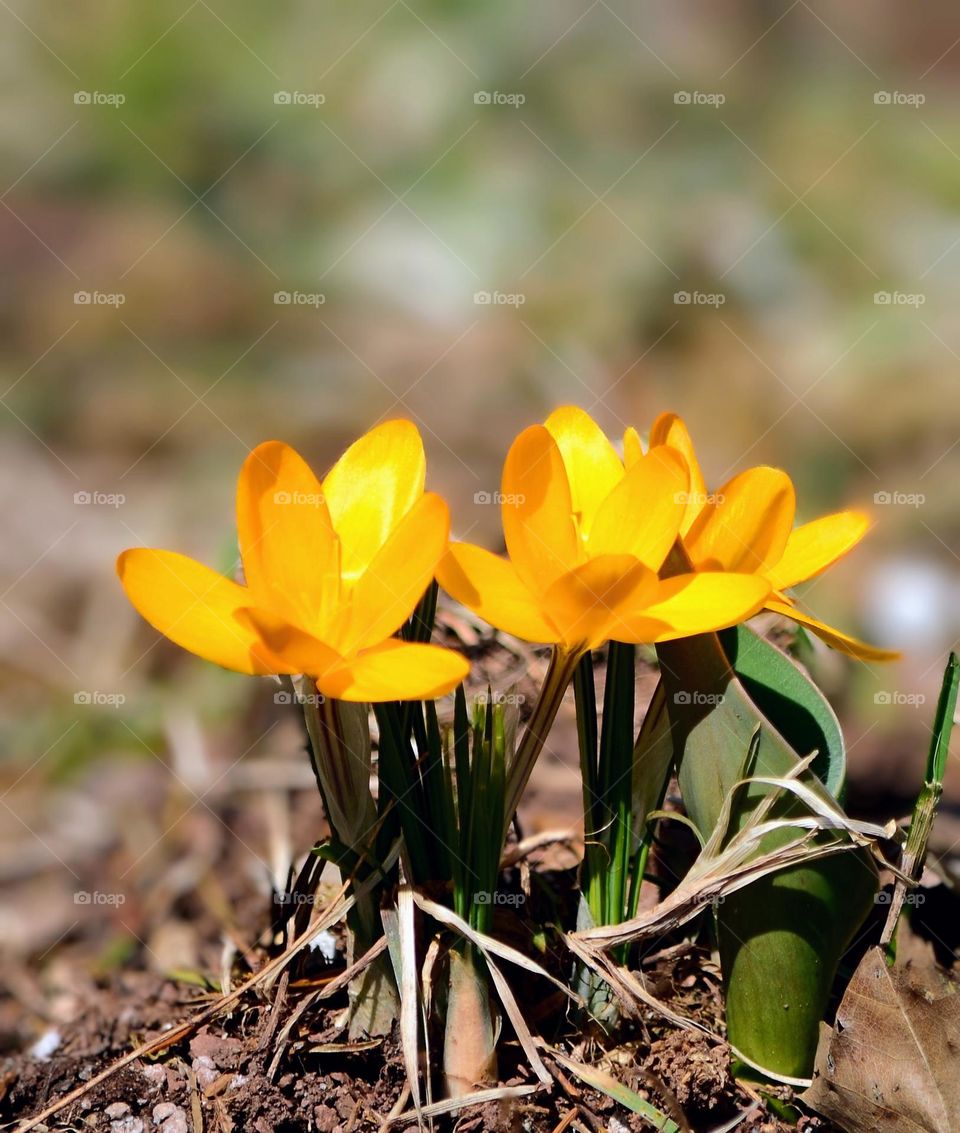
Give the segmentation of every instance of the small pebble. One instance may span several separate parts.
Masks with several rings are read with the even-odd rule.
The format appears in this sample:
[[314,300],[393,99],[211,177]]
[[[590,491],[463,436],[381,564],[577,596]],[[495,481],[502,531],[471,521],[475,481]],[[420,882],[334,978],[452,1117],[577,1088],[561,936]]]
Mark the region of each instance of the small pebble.
[[119,1119],[130,1112],[130,1107],[126,1102],[120,1101],[116,1101],[105,1108],[104,1114],[108,1119],[113,1120]]
[[58,1048],[62,1042],[60,1032],[56,1029],[52,1028],[45,1031],[33,1044],[29,1049],[29,1055],[41,1062],[48,1061],[52,1055]]
[[185,1111],[181,1107],[169,1102],[165,1102],[153,1107],[153,1123],[161,1129],[162,1133],[189,1133],[189,1128]]
[[213,1060],[208,1055],[202,1055],[193,1059],[192,1063],[192,1067],[196,1075],[198,1083],[203,1086],[207,1086],[216,1081],[219,1076],[219,1072]]

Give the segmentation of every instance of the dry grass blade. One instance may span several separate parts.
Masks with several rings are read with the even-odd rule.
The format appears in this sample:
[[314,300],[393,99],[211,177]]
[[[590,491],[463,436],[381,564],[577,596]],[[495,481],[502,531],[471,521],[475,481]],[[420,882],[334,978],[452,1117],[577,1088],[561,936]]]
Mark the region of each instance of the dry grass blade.
[[401,1002],[400,1017],[401,1043],[405,1068],[418,1120],[422,1118],[422,1101],[419,1074],[419,1017],[421,1008],[416,957],[415,911],[412,891],[408,885],[401,885],[397,897],[399,957],[400,971],[399,985]]
[[607,1073],[597,1068],[579,1062],[549,1047],[550,1056],[585,1084],[603,1093],[621,1105],[642,1117],[655,1129],[667,1133],[693,1133],[686,1122],[678,1123]]
[[419,1114],[413,1110],[391,1119],[390,1124],[408,1123],[417,1120],[420,1116],[429,1118],[457,1112],[465,1108],[487,1104],[493,1102],[517,1099],[534,1093],[541,1087],[532,1085],[506,1086],[487,1089],[457,1098],[444,1099],[422,1107]]

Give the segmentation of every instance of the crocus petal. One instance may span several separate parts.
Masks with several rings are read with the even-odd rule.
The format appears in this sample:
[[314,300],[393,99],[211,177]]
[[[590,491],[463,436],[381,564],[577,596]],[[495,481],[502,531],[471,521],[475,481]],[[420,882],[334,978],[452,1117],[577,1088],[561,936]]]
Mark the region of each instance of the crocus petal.
[[677,575],[661,581],[653,599],[631,623],[631,635],[622,639],[636,643],[654,643],[725,628],[751,617],[762,607],[769,593],[768,585],[762,577],[748,574],[695,573]]
[[249,454],[240,472],[237,491],[237,529],[244,574],[255,605],[271,609],[304,626],[321,628],[323,615],[338,602],[339,576],[337,542],[320,482],[299,454],[288,445],[271,440],[258,446]]
[[604,500],[588,532],[587,540],[589,555],[630,554],[656,573],[676,539],[685,510],[688,485],[688,472],[682,456],[671,448],[659,446],[637,460]]
[[690,558],[698,570],[721,570],[750,573],[769,569],[780,560],[792,528],[795,510],[795,495],[792,483],[786,473],[778,469],[760,466],[748,470],[731,479],[704,508],[685,537],[684,544]]
[[342,700],[358,702],[433,699],[449,692],[465,679],[469,670],[467,659],[452,651],[435,645],[407,643],[394,639],[389,639],[316,678],[320,693]]
[[897,659],[900,655],[898,651],[879,648],[861,641],[802,612],[791,604],[777,599],[770,599],[765,603],[765,608],[795,621],[812,631],[828,645],[845,654],[866,661],[888,661]]
[[451,545],[438,566],[437,577],[443,588],[457,600],[497,629],[530,642],[553,644],[559,640],[556,629],[541,611],[536,595],[525,585],[512,563],[477,546],[461,543]]
[[643,455],[643,447],[641,439],[636,429],[629,425],[624,432],[623,450],[624,454],[624,465],[627,472]]
[[589,560],[556,580],[547,591],[544,598],[544,606],[560,633],[563,644],[570,650],[593,649],[610,639],[624,640],[622,635],[639,609],[646,606],[649,595],[657,591],[658,581],[656,574],[633,557],[624,555],[607,555]]
[[784,590],[813,577],[845,555],[864,537],[870,526],[870,519],[865,513],[850,510],[823,517],[795,528],[790,534],[782,557],[766,574],[775,590]]
[[650,433],[650,448],[666,445],[680,452],[687,463],[690,473],[689,493],[686,510],[681,527],[681,534],[685,535],[708,502],[708,494],[706,484],[694,448],[691,436],[683,420],[674,413],[663,413],[655,420]]
[[349,447],[324,480],[323,487],[333,524],[341,543],[341,574],[347,580],[357,578],[371,563],[393,529],[422,494],[425,480],[425,459],[422,441],[416,426],[408,420],[393,420],[375,427]]
[[342,629],[328,638],[329,642],[345,656],[374,645],[395,633],[411,614],[433,577],[438,563],[445,550],[449,533],[449,507],[441,497],[433,493],[425,493],[398,523],[370,564],[350,589],[348,616]]
[[564,463],[570,488],[572,506],[583,530],[588,530],[597,511],[605,498],[624,475],[624,466],[608,437],[590,415],[578,407],[568,406],[556,409],[546,420],[545,427],[557,443]]
[[573,517],[569,484],[560,451],[555,440],[543,426],[534,425],[520,433],[511,446],[504,464],[502,476],[502,520],[506,545],[510,558],[524,582],[535,591],[543,588],[561,573],[570,569],[579,561],[579,544]]
[[256,608],[238,611],[238,619],[253,631],[274,659],[275,667],[270,672],[286,674],[306,674],[313,676],[326,671],[341,663],[341,658],[335,651],[313,636],[270,611]]
[[239,613],[251,603],[251,591],[198,562],[175,552],[136,547],[123,552],[117,560],[117,572],[129,600],[148,623],[182,648],[223,667],[248,674],[264,674],[278,671],[255,631]]

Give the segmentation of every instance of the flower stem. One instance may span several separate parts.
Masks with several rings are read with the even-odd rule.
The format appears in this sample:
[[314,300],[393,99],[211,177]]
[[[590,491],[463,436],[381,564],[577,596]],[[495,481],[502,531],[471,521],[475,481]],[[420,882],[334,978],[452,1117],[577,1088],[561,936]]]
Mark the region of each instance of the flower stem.
[[582,651],[568,652],[556,646],[552,653],[545,678],[532,714],[517,749],[515,757],[508,772],[505,798],[503,838],[505,838],[514,813],[561,704],[564,694],[582,655]]

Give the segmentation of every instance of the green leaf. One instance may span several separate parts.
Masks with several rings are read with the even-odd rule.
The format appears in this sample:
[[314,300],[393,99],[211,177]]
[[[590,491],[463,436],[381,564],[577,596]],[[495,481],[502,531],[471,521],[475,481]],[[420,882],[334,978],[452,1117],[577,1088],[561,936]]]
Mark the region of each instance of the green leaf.
[[803,756],[817,751],[812,770],[836,799],[841,795],[845,777],[845,747],[839,723],[829,703],[817,687],[788,655],[742,625],[718,634],[719,640],[731,666],[754,703],[795,751]]

